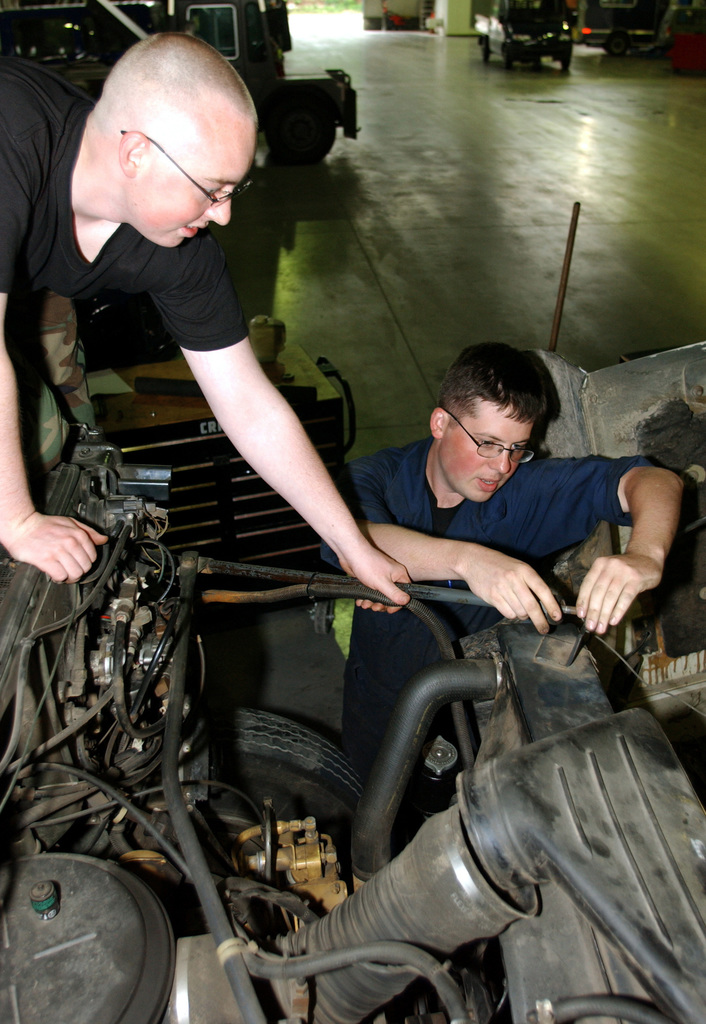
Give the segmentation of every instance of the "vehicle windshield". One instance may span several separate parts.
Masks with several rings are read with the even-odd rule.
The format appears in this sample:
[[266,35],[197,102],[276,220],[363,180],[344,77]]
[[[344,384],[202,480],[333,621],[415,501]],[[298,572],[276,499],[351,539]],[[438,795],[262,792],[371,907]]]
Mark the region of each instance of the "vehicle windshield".
[[563,0],[510,0],[509,9],[513,16],[522,18],[528,20],[541,20],[549,17],[550,18],[562,17],[564,13],[564,5]]

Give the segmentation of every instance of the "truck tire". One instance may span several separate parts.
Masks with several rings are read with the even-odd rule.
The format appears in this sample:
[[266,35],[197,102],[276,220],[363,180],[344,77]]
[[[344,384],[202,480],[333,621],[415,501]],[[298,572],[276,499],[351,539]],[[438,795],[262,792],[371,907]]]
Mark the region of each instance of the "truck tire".
[[[316,817],[319,830],[333,835],[334,842],[347,842],[350,826],[361,791],[360,780],[342,751],[312,729],[273,713],[254,709],[238,708],[216,715],[210,725],[212,774],[217,779],[241,790],[261,809],[263,798],[271,797],[278,820],[298,819],[310,814]],[[246,823],[253,820],[254,814],[247,804],[226,792],[211,803],[216,813],[230,810]]]
[[488,36],[484,36],[481,43],[482,49],[482,59],[484,63],[488,62],[490,58],[490,49],[489,40]]
[[613,32],[607,39],[603,47],[606,53],[612,56],[624,56],[630,48],[630,39],[627,33],[623,32]]
[[334,111],[326,102],[313,95],[304,93],[300,96],[292,95],[276,104],[266,116],[264,131],[271,154],[275,160],[288,165],[301,165],[318,163],[329,153],[335,139],[336,124]]

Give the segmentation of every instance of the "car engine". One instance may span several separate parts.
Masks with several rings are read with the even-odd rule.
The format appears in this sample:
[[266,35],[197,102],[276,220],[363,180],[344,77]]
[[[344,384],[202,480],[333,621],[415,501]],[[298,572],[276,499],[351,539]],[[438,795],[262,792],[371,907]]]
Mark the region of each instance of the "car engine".
[[[0,687],[2,786],[0,1020],[21,1024],[263,1024],[267,1021],[516,1024],[582,1020],[701,1024],[706,1018],[706,816],[693,786],[656,718],[641,706],[615,712],[600,682],[593,656],[577,646],[578,626],[568,619],[542,638],[526,623],[500,623],[487,649],[456,659],[440,639],[440,662],[415,674],[403,691],[368,784],[363,788],[336,748],[304,727],[265,712],[240,710],[231,723],[209,717],[207,665],[192,621],[206,582],[219,573],[242,587],[234,601],[267,600],[252,584],[252,567],[214,563],[192,551],[176,559],[163,542],[167,479],[155,468],[129,466],[99,431],[83,428],[70,461],[50,473],[41,507],[54,514],[73,514],[109,535],[94,569],[77,585],[54,584],[37,569],[4,559],[0,584]],[[447,704],[467,709],[478,735],[475,744],[426,737],[435,713]],[[357,581],[307,574],[307,584],[276,589],[278,595],[322,600],[361,596]],[[293,771],[283,780],[272,770],[272,748],[288,751]],[[433,611],[415,599],[412,610],[435,629]]]

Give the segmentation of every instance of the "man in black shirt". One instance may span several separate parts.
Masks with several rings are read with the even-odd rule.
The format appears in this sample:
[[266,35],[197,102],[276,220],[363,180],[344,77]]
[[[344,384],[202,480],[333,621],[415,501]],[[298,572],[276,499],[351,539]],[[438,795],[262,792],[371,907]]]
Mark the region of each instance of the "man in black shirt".
[[[59,77],[34,64],[10,57],[0,62],[0,323],[5,321],[8,296],[14,289],[47,289],[72,298],[91,296],[103,288],[150,293],[186,358],[216,418],[245,459],[302,514],[339,555],[346,569],[402,605],[408,598],[394,583],[409,579],[403,567],[372,547],[360,533],[294,413],[264,376],[249,344],[244,318],[226,268],[224,254],[207,229],[210,223],[228,224],[232,197],[244,188],[255,151],[257,130],[253,103],[237,73],[215,50],[193,37],[170,33],[151,37],[133,46],[111,71],[97,105]],[[100,533],[70,518],[41,516],[32,504],[22,457],[15,375],[3,340],[0,350],[0,413],[4,418],[0,465],[0,540],[13,557],[35,564],[57,581],[76,581],[91,565]]]

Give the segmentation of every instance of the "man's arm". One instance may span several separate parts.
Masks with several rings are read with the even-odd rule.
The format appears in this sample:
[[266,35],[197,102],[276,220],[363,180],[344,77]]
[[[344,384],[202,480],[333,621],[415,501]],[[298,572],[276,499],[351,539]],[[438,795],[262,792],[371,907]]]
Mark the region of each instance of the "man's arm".
[[371,546],[360,531],[294,412],[265,376],[252,351],[249,341],[245,340],[231,347],[208,352],[185,350],[184,354],[217,420],[231,441],[249,464],[301,514],[336,553],[344,570],[357,577],[367,586],[380,591],[398,604],[405,604],[410,598],[394,584],[410,581],[404,567],[382,552]]
[[[106,538],[88,526],[67,517],[47,517],[35,510],[30,493],[22,455],[16,382],[14,369],[5,345],[4,330],[0,330],[0,407],[3,417],[2,443],[0,449],[0,541],[12,557],[34,565],[46,572],[57,582],[75,582],[90,568],[95,558],[95,544],[104,543]],[[0,325],[4,323],[8,295],[0,293]]]
[[577,614],[584,619],[587,628],[600,634],[620,621],[637,595],[658,585],[662,577],[665,561],[678,526],[683,486],[681,479],[670,471],[654,467],[634,467],[620,479],[618,495],[623,512],[630,512],[633,522],[631,535],[625,553],[596,559],[583,581],[577,599]]
[[359,520],[360,528],[374,545],[405,565],[412,580],[460,580],[465,582],[474,594],[496,608],[504,617],[523,620],[529,618],[540,633],[546,633],[550,627],[541,604],[552,619],[559,622],[563,614],[551,590],[534,569],[525,562],[476,543],[431,536],[393,524],[380,524]]
[[[679,477],[670,471],[653,467],[633,467],[621,479],[617,490],[622,510],[631,514],[633,521],[631,536],[625,554],[598,557],[585,577],[577,598],[577,614],[585,620],[587,628],[600,634],[620,621],[637,595],[658,585],[662,576],[665,560],[677,529],[683,485]],[[540,602],[552,618],[558,621],[562,613],[551,591],[538,574],[526,563],[475,543],[432,537],[395,525],[360,522],[361,528],[374,544],[405,565],[413,580],[446,579],[464,580],[473,592],[509,618],[530,619],[540,632],[547,632],[548,626]]]

